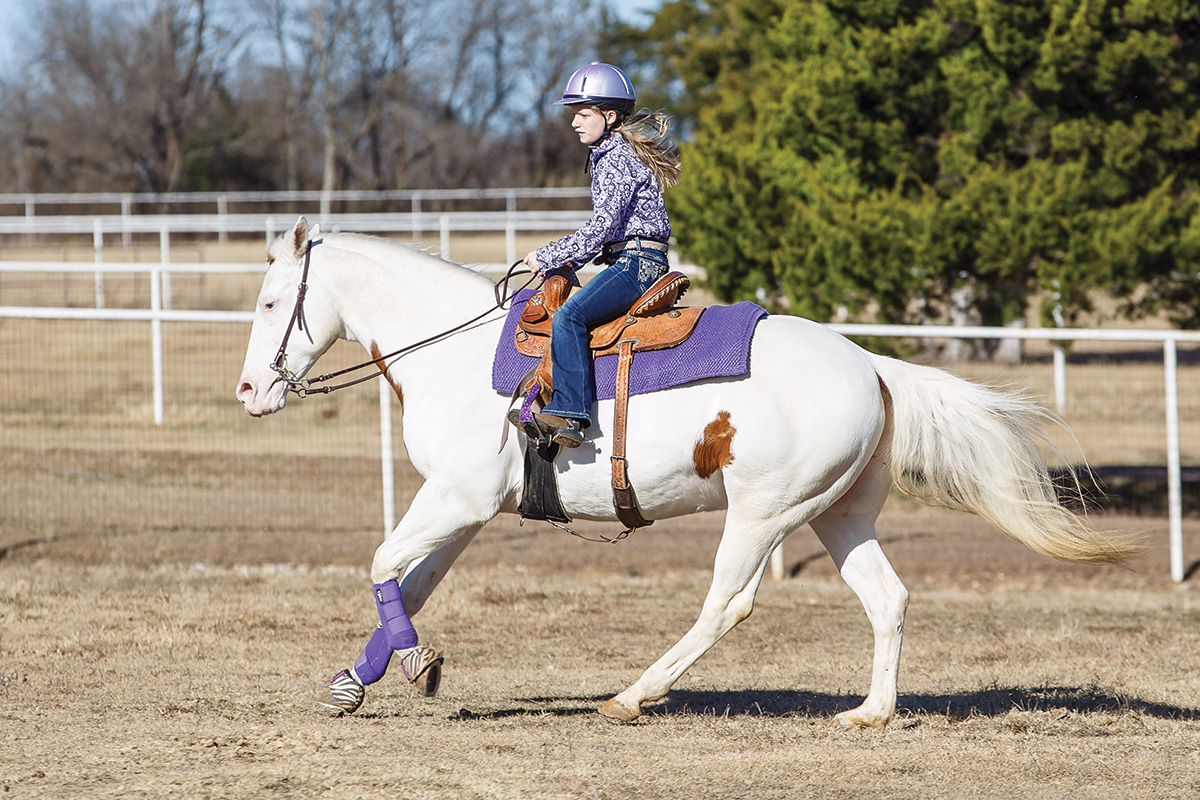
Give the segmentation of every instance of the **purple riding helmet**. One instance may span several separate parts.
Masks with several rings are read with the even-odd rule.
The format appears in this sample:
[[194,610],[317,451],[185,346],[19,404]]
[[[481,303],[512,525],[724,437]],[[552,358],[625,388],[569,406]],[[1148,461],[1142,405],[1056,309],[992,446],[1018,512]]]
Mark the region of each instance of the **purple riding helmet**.
[[623,70],[610,64],[599,62],[594,62],[576,70],[568,80],[561,100],[555,102],[555,105],[591,105],[606,109],[611,108],[623,116],[633,112],[637,101],[633,86],[629,78]]

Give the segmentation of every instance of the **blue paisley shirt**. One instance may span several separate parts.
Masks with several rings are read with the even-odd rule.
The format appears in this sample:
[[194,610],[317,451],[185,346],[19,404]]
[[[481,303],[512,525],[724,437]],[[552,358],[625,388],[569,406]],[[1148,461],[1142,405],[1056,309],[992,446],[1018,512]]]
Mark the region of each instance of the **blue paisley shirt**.
[[605,244],[639,236],[667,242],[671,234],[671,228],[658,182],[650,169],[638,158],[622,135],[613,134],[591,149],[591,189],[594,211],[590,219],[578,231],[535,250],[539,265],[544,269],[570,264],[575,268],[579,268],[595,257]]

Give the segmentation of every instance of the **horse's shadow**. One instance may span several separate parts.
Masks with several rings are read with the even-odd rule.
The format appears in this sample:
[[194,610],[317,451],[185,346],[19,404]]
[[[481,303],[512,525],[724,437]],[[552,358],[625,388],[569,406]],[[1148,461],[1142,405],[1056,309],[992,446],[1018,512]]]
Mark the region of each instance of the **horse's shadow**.
[[[956,721],[977,717],[1000,717],[1012,711],[1064,711],[1072,713],[1115,713],[1130,712],[1150,717],[1192,721],[1200,719],[1200,709],[1157,703],[1120,695],[1095,687],[1046,686],[1033,688],[1017,687],[991,687],[977,691],[945,694],[901,694],[898,699],[897,714],[940,716]],[[715,692],[693,691],[672,692],[664,703],[646,709],[649,713],[674,714],[709,714],[735,716],[782,717],[786,716],[829,717],[858,706],[864,698],[859,695],[838,695],[800,691],[778,690]]]
[[[1120,695],[1095,687],[1048,686],[1035,688],[1014,688],[992,687],[977,691],[945,694],[906,694],[899,697],[897,715],[943,717],[952,721],[1003,716],[1012,711],[1041,712],[1055,711],[1084,714],[1097,713],[1132,713],[1155,718],[1188,721],[1200,720],[1200,709],[1157,703]],[[663,702],[643,707],[645,716],[704,716],[776,718],[805,717],[828,719],[841,712],[857,707],[863,696],[830,694],[792,690],[678,691],[672,692]],[[521,706],[476,712],[464,708],[449,717],[457,721],[494,720],[527,715],[544,715],[564,717],[592,714],[608,696],[586,697],[542,697],[512,698]]]

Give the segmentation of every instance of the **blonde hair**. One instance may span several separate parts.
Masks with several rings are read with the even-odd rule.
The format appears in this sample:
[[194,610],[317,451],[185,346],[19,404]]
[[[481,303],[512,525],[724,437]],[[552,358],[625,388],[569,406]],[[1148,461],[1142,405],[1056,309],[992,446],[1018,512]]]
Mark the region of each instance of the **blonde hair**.
[[671,118],[667,113],[642,111],[622,119],[613,130],[624,137],[637,157],[652,171],[663,191],[678,184],[681,170],[677,145],[670,136]]

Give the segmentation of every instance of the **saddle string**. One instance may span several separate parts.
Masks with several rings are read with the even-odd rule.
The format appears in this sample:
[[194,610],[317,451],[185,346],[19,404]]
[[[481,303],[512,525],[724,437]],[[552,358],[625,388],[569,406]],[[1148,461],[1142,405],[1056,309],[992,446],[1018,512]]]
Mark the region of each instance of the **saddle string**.
[[[294,324],[303,329],[303,301],[307,291],[307,281],[312,248],[324,240],[309,240],[305,250],[305,261],[295,307],[272,368],[287,386],[287,390],[302,398],[315,394],[327,394],[340,389],[356,385],[386,374],[387,363],[425,346],[436,343],[478,322],[498,309],[504,309],[519,292],[533,285],[539,276],[530,270],[517,268],[524,262],[518,261],[513,263],[502,278],[495,282],[493,290],[496,301],[493,306],[472,318],[451,328],[373,359],[333,372],[310,378],[299,378],[286,368],[286,356],[285,349]],[[377,372],[335,385],[322,385],[334,379],[373,366]],[[514,292],[510,293],[509,284],[514,277],[529,272],[530,278]]]

